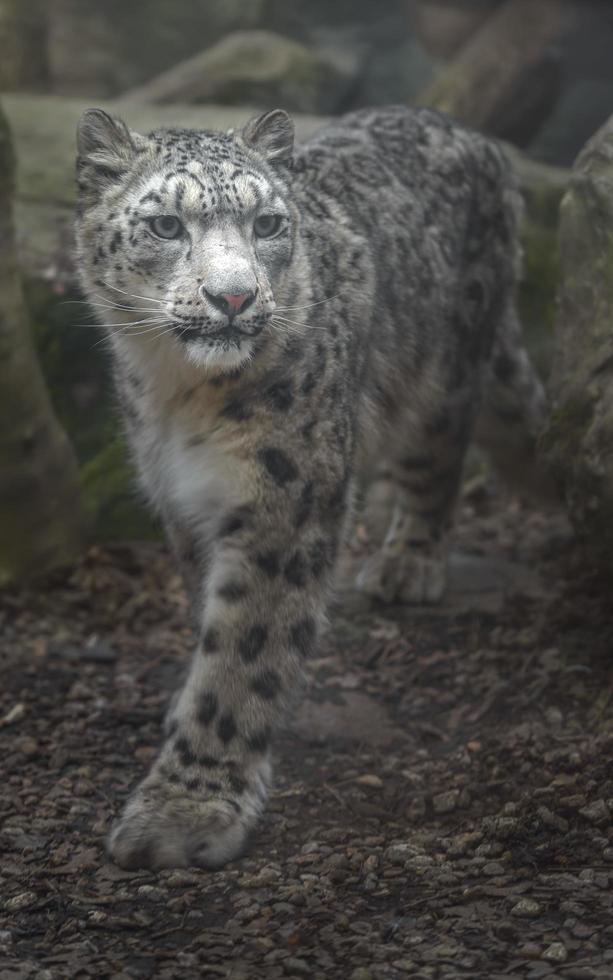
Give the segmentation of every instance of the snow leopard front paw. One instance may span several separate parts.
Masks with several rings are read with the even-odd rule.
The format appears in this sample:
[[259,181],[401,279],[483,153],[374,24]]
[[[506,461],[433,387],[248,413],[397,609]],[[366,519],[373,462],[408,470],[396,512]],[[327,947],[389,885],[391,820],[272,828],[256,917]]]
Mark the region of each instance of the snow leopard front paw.
[[356,582],[357,588],[366,595],[385,603],[415,603],[430,604],[439,602],[445,592],[447,576],[447,567],[446,556],[437,550],[409,551],[391,553],[384,548],[368,559],[358,576]]
[[242,853],[249,832],[255,824],[264,806],[269,772],[263,773],[240,793],[219,791],[205,795],[198,790],[161,780],[152,774],[144,780],[128,800],[122,815],[110,831],[107,847],[110,857],[125,869],[146,868],[152,870],[193,866],[208,868],[219,868]]

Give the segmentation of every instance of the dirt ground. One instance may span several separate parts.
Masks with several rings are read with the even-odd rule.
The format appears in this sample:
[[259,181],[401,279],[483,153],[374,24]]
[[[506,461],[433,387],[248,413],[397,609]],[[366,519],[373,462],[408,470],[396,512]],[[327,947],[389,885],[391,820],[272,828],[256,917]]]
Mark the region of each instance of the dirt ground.
[[367,608],[349,593],[341,595],[329,632],[311,666],[312,683],[300,712],[279,741],[276,786],[267,814],[245,858],[220,871],[125,872],[107,861],[102,841],[110,820],[154,753],[164,708],[192,646],[185,598],[171,563],[160,545],[94,548],[80,566],[35,590],[6,592],[0,596],[1,699],[0,704],[0,980],[75,978],[338,978],[348,980],[467,977],[478,980],[613,978],[613,761],[613,606],[597,572],[589,567],[562,519],[522,508],[516,501],[465,502],[455,540],[452,594],[439,610]]

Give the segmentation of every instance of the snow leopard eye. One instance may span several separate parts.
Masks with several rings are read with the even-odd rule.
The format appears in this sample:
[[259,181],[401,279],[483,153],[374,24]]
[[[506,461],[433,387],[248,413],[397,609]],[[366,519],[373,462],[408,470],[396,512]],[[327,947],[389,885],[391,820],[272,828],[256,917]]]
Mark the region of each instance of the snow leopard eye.
[[255,219],[254,226],[254,230],[257,237],[262,238],[272,238],[280,231],[283,220],[283,215],[267,214],[262,214]]
[[155,235],[161,238],[168,239],[173,239],[179,237],[183,230],[183,226],[180,220],[172,215],[162,215],[150,219],[150,226]]

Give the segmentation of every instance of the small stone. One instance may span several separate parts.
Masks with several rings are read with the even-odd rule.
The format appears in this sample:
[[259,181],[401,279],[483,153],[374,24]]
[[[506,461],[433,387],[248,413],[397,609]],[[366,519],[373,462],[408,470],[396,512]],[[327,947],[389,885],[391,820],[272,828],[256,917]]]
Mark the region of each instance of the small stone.
[[495,935],[499,938],[508,942],[513,941],[517,938],[517,928],[515,924],[508,920],[503,920],[494,927]]
[[568,832],[569,828],[569,825],[567,820],[554,813],[547,807],[543,805],[539,805],[537,809],[538,816],[545,825],[564,833]]
[[154,901],[163,900],[167,897],[165,891],[161,888],[146,884],[137,887],[137,894],[141,897]]
[[319,851],[321,846],[319,842],[315,841],[311,841],[304,844],[301,849],[300,853],[304,855],[308,855]]
[[541,952],[540,947],[533,943],[526,943],[519,947],[519,955],[527,959],[531,959],[536,960],[540,958]]
[[6,944],[13,942],[13,935],[11,931],[7,929],[0,929],[0,943]]
[[294,915],[294,909],[290,903],[286,902],[277,902],[272,904],[272,909],[275,915],[283,914]]
[[511,914],[520,917],[530,917],[538,915],[541,910],[541,908],[538,902],[528,897],[523,897],[511,908]]
[[105,643],[100,641],[92,640],[86,644],[84,648],[80,650],[80,659],[91,662],[98,663],[114,663],[118,658],[118,653],[112,647]]
[[179,870],[175,871],[171,871],[164,880],[164,884],[166,884],[168,888],[182,888],[197,884],[199,880],[197,876],[192,873],[184,871]]
[[294,906],[303,907],[307,904],[307,900],[304,891],[300,888],[293,891],[288,895],[288,901]]
[[66,696],[67,700],[72,701],[90,700],[93,696],[93,692],[86,684],[79,680],[78,680],[73,683]]
[[454,812],[458,805],[460,794],[460,790],[455,789],[440,793],[435,795],[432,800],[433,809],[436,814],[442,815]]
[[286,973],[292,973],[301,976],[310,976],[313,971],[310,965],[303,959],[296,957],[289,957],[284,962],[283,966]]
[[392,864],[403,865],[408,858],[414,856],[418,853],[418,849],[414,845],[407,843],[397,843],[388,847],[385,853],[385,860]]
[[193,924],[200,925],[205,917],[204,913],[199,909],[192,909],[187,912],[186,919]]
[[406,811],[406,818],[410,821],[408,822],[418,823],[426,816],[426,800],[422,797],[416,797],[408,804]]
[[365,774],[360,776],[355,780],[357,784],[368,786],[374,788],[381,788],[383,785],[383,780],[378,776],[374,774]]
[[568,957],[568,953],[563,943],[557,941],[550,944],[542,954],[542,959],[554,963],[564,963]]
[[462,857],[479,845],[482,840],[483,835],[479,832],[466,832],[450,839],[446,849],[449,857]]
[[356,920],[351,922],[349,927],[351,931],[361,935],[368,935],[372,932],[372,927],[371,923],[363,920]]
[[95,910],[90,910],[87,914],[88,923],[92,925],[102,925],[106,923],[108,917],[106,913],[102,910],[94,909]]
[[38,753],[39,747],[37,742],[34,738],[26,736],[18,741],[16,745],[17,750],[21,752],[25,756],[30,758],[34,756]]
[[[276,868],[269,866],[265,866],[255,875],[247,875],[242,877],[239,882],[243,887],[256,888],[276,884],[281,876],[281,872]],[[302,879],[316,877],[314,876],[307,876],[301,875]]]
[[364,967],[358,967],[352,972],[350,976],[350,980],[373,980],[373,975],[370,970]]
[[563,796],[559,798],[559,804],[565,808],[568,809],[578,810],[586,804],[586,798],[585,794],[579,794],[575,793],[567,796]]
[[430,856],[425,854],[417,854],[406,861],[405,867],[410,870],[419,870],[430,867],[435,863],[434,859]]
[[549,706],[545,712],[545,717],[549,725],[554,728],[560,728],[563,721],[563,715],[559,708],[555,706]]
[[20,911],[23,909],[30,907],[37,902],[37,897],[35,893],[30,891],[25,891],[14,896],[6,901],[5,906],[6,911],[13,912]]
[[475,854],[480,857],[498,857],[502,854],[504,849],[502,844],[497,841],[492,842],[486,842],[479,845],[475,850]]
[[482,874],[486,876],[500,876],[505,874],[505,869],[503,865],[497,862],[488,862],[483,866],[482,870]]
[[591,823],[598,827],[604,826],[610,822],[611,818],[609,808],[603,799],[598,799],[579,810],[580,814]]
[[591,967],[583,966],[571,966],[566,969],[565,974],[565,980],[593,980],[597,976]]
[[338,868],[345,869],[349,867],[349,861],[345,853],[331,853],[327,860],[327,866],[331,868]]
[[0,727],[11,725],[21,720],[25,715],[25,704],[18,702],[10,708],[8,712],[0,719]]

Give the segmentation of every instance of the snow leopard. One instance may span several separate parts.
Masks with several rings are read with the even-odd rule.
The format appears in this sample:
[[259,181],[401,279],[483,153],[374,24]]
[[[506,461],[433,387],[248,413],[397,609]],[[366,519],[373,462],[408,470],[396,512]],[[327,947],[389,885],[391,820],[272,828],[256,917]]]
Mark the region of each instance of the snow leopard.
[[395,107],[359,110],[333,121],[301,145],[295,145],[293,120],[278,108],[225,132],[171,128],[140,134],[100,109],[87,110],[78,124],[76,258],[81,284],[106,333],[126,432],[142,489],[161,521],[191,596],[197,641],[187,678],[169,707],[163,743],[150,771],[135,788],[109,835],[109,855],[125,868],[218,867],[241,855],[264,807],[271,781],[273,740],[295,700],[323,625],[361,474],[375,471],[393,485],[394,505],[389,527],[377,551],[361,572],[356,586],[375,601],[434,603],[445,591],[448,541],[467,447],[475,432],[503,468],[529,469],[544,410],[543,389],[524,347],[516,307],[521,199],[512,169],[499,145],[433,111]]

